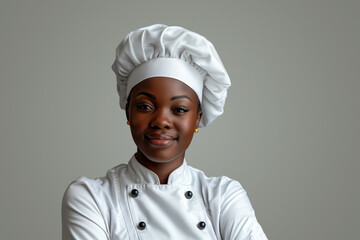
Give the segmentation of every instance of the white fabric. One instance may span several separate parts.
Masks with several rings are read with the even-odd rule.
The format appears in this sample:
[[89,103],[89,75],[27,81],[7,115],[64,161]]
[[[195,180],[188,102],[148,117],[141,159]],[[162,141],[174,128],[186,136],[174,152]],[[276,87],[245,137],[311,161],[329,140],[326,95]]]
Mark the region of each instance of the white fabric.
[[167,77],[176,79],[181,81],[187,85],[194,90],[198,97],[201,103],[202,99],[203,83],[203,78],[197,70],[194,67],[182,60],[175,58],[157,58],[148,61],[140,65],[133,70],[129,76],[128,81],[127,87],[126,98],[128,97],[132,88],[145,79],[156,77]]
[[[263,240],[267,239],[255,216],[255,214],[245,191],[238,182],[225,177],[208,178],[201,171],[189,166],[185,162],[169,176],[168,184],[159,184],[159,180],[156,174],[144,167],[133,157],[128,164],[122,164],[108,171],[105,177],[94,179],[82,177],[72,183],[65,192],[62,204],[62,240],[133,240],[137,239],[152,240],[202,240],[222,239],[227,240]],[[146,222],[146,229],[140,230],[137,226],[140,221]],[[204,221],[207,226],[202,230],[197,226],[200,221]],[[130,192],[136,188],[139,193],[137,197],[132,197]],[[187,191],[191,191],[194,195],[189,199],[184,195]]]
[[[128,81],[134,69],[151,60],[159,58],[166,59],[179,59],[187,63],[195,69],[202,78],[198,80],[203,86],[202,95],[198,95],[201,102],[203,114],[198,127],[204,127],[210,123],[217,117],[222,114],[225,101],[227,94],[227,90],[231,84],[228,74],[219,56],[212,43],[202,36],[196,33],[177,26],[168,26],[160,24],[156,24],[150,26],[138,29],[128,34],[116,49],[116,57],[112,67],[117,79],[117,87],[120,98],[120,108],[125,109],[127,101],[127,94],[132,89],[128,89]],[[135,80],[138,82],[146,79],[150,77],[143,71],[141,78]],[[196,78],[186,79],[181,75],[175,79],[182,81],[196,80]],[[190,72],[185,75],[194,75]],[[151,77],[155,77],[152,72]]]

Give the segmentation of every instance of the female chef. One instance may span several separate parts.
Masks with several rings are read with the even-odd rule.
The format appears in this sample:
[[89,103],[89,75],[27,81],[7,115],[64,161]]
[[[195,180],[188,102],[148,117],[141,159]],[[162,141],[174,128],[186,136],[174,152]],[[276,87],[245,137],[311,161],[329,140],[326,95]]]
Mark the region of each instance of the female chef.
[[108,171],[105,177],[93,179],[82,177],[72,182],[65,192],[62,204],[62,228],[63,240],[133,240],[137,239],[152,240],[174,240],[224,239],[228,240],[253,239],[259,240],[267,239],[255,216],[254,212],[245,191],[237,181],[224,177],[206,177],[202,171],[188,166],[184,158],[185,152],[198,128],[206,126],[222,113],[230,79],[213,45],[203,36],[180,27],[172,27],[156,24],[136,30],[128,34],[118,47],[113,68],[117,78],[117,87],[120,98],[120,107],[125,110],[132,137],[137,147],[137,151],[126,164],[121,164]]

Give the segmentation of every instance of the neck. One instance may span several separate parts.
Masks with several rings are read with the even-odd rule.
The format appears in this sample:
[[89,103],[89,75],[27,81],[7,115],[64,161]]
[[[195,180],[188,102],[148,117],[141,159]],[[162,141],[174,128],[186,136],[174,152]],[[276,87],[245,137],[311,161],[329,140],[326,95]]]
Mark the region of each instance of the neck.
[[160,184],[167,184],[168,182],[169,175],[176,169],[181,166],[184,160],[184,154],[181,155],[174,159],[170,161],[163,162],[159,161],[153,161],[146,157],[139,149],[135,155],[136,159],[144,166],[154,172],[158,177],[160,181]]

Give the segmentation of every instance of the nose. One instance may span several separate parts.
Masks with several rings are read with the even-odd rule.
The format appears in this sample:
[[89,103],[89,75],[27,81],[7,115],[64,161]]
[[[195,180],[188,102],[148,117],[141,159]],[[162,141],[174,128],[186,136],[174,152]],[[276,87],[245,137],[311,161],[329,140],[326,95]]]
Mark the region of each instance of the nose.
[[168,129],[172,128],[173,125],[172,124],[170,113],[165,110],[161,109],[157,109],[153,114],[153,117],[150,123],[150,127],[153,128],[157,129],[161,129],[163,128]]

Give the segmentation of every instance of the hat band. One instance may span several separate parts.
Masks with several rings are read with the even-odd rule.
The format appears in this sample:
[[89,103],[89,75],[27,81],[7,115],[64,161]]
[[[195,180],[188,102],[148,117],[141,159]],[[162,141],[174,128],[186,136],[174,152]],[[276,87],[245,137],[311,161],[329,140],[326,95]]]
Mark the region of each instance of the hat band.
[[199,72],[190,64],[180,59],[176,58],[156,58],[143,63],[134,69],[130,74],[128,78],[128,84],[127,88],[126,97],[128,97],[132,88],[144,80],[154,77],[164,77],[173,78],[178,80],[184,83],[194,90],[198,97],[201,103],[202,99],[203,83],[203,78]]

